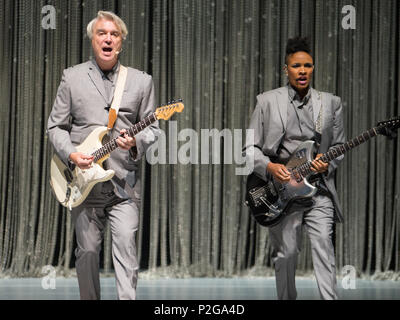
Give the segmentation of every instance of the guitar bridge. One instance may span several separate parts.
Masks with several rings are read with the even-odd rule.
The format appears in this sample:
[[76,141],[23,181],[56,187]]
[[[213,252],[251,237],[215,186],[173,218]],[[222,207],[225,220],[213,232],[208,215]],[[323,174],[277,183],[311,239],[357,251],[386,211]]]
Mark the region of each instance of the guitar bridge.
[[255,207],[259,207],[265,205],[270,208],[276,200],[278,196],[277,192],[276,191],[272,182],[269,182],[268,184],[262,187],[258,187],[254,188],[249,191],[249,194]]
[[265,197],[262,196],[260,197],[256,200],[254,202],[256,207],[263,206],[261,205],[266,205],[268,207],[271,205]]
[[257,207],[261,206],[262,204],[261,198],[263,198],[263,196],[264,192],[263,192],[262,188],[255,188],[250,190],[249,191],[249,195],[254,206]]

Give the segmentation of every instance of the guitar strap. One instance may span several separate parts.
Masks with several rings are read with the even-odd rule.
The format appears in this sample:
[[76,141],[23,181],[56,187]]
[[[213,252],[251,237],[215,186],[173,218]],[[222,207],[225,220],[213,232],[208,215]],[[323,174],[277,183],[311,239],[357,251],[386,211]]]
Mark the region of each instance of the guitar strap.
[[321,102],[321,106],[316,123],[315,130],[315,141],[317,145],[318,149],[320,147],[322,136],[323,118],[323,109],[322,96],[320,91],[318,91],[319,99]]
[[109,119],[107,128],[109,131],[112,129],[117,118],[118,113],[124,89],[127,76],[127,68],[120,64],[118,76],[115,90],[113,99],[109,113]]

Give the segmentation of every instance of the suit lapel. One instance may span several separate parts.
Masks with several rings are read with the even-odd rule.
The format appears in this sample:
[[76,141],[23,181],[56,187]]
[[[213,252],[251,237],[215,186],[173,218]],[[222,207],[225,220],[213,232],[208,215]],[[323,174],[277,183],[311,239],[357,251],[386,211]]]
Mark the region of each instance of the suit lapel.
[[276,96],[279,107],[280,108],[278,108],[283,125],[283,130],[286,131],[287,123],[287,112],[289,98],[288,97],[288,88],[286,87],[282,87],[277,90],[277,94]]
[[104,83],[101,77],[100,72],[98,69],[98,68],[92,60],[91,63],[89,65],[88,75],[91,80],[98,91],[101,95],[105,101],[107,104],[108,102],[106,96],[106,92],[105,90]]

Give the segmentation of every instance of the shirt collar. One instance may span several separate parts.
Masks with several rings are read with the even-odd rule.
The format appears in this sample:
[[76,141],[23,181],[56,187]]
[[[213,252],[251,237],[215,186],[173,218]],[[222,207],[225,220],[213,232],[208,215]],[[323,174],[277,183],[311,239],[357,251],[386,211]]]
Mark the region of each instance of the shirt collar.
[[286,86],[288,87],[289,99],[292,101],[296,100],[302,103],[303,104],[307,104],[311,96],[311,87],[309,87],[308,91],[305,97],[304,97],[302,101],[299,95],[295,89],[289,84]]
[[92,58],[91,60],[93,64],[99,71],[101,75],[111,80],[112,80],[116,77],[115,76],[119,71],[120,64],[119,59],[117,62],[109,72],[105,73],[101,70],[96,61],[95,58]]

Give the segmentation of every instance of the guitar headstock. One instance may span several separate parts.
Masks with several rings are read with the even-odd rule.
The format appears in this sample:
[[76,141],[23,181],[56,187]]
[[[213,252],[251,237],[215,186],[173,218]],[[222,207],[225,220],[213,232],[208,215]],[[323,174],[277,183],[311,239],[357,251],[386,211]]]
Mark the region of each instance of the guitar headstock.
[[389,137],[390,138],[395,138],[397,135],[396,130],[400,128],[400,116],[398,116],[388,120],[379,122],[378,123],[376,128],[378,133]]
[[184,108],[184,106],[181,99],[178,100],[169,102],[167,105],[160,107],[156,109],[155,114],[158,120],[159,119],[167,120],[176,112],[181,113]]

